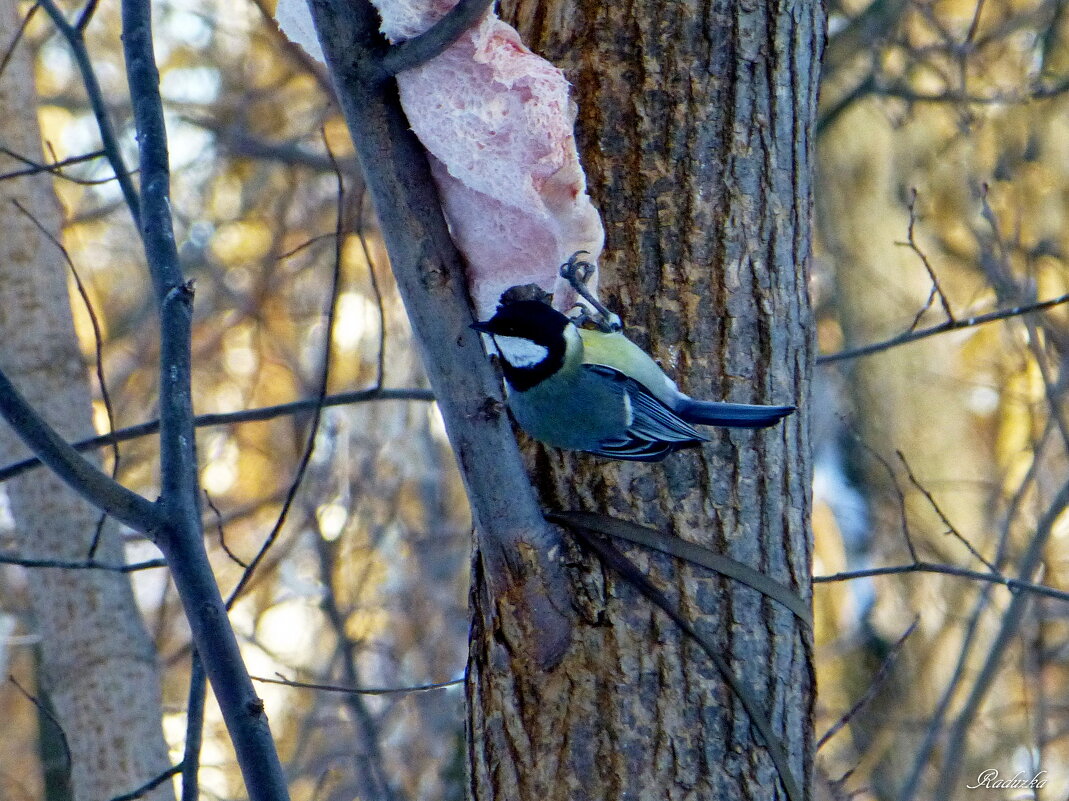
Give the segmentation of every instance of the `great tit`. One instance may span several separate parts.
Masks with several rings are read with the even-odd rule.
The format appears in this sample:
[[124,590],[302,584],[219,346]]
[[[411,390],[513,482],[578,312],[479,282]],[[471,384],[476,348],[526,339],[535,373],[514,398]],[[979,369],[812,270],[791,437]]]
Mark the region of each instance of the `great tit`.
[[508,405],[520,426],[532,437],[554,447],[583,451],[618,460],[658,461],[675,451],[709,441],[690,424],[751,428],[769,427],[794,411],[794,406],[769,406],[695,400],[682,393],[651,357],[618,331],[610,333],[578,328],[570,318],[541,301],[525,300],[500,305],[492,319],[473,324],[471,328],[491,336],[499,352],[508,391]]

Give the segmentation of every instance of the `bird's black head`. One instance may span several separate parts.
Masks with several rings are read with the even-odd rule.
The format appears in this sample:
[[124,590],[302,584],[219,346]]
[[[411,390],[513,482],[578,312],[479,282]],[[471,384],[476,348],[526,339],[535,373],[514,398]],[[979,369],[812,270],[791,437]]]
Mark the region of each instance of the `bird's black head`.
[[565,332],[571,321],[567,317],[541,301],[518,301],[499,306],[494,316],[489,320],[472,324],[475,330],[491,335],[502,358],[503,371],[510,385],[516,390],[523,391],[531,388],[560,369],[563,364],[567,346]]

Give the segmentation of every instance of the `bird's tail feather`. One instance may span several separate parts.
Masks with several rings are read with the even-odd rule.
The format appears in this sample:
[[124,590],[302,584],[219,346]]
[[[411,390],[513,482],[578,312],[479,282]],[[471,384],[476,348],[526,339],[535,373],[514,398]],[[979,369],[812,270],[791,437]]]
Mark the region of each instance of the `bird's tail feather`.
[[776,406],[756,405],[735,403],[698,401],[687,398],[681,400],[674,411],[687,422],[704,425],[749,428],[761,428],[773,425],[796,410],[793,405]]

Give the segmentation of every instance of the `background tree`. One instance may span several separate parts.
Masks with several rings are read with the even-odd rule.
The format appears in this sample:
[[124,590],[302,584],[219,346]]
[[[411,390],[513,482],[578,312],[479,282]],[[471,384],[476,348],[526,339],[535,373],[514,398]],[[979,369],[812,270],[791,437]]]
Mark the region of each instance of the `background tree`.
[[[91,801],[120,794],[151,779],[169,766],[161,726],[160,688],[156,654],[137,609],[128,576],[114,571],[67,571],[43,567],[26,572],[25,590],[34,631],[39,634],[38,680],[29,685],[43,711],[37,716],[48,797]],[[5,222],[0,244],[0,339],[3,343],[0,365],[18,380],[33,405],[73,440],[93,433],[89,380],[75,334],[67,291],[68,269],[59,237],[60,213],[47,171],[0,183],[0,214]],[[6,484],[14,545],[22,557],[47,562],[95,560],[112,565],[123,562],[123,544],[117,527],[50,473],[18,477]],[[21,27],[14,1],[0,1],[1,51],[10,54],[0,79],[0,105],[6,110],[0,121],[0,171],[8,172],[42,160],[33,64],[27,49],[14,46]],[[0,450],[9,460],[27,453],[7,426],[0,428]],[[1,783],[11,785],[13,798],[24,779],[12,764],[5,766]],[[166,784],[150,794],[157,799],[174,798]]]
[[[1066,29],[1060,2],[1031,3],[832,3],[816,140],[819,167],[811,283],[822,359],[813,384],[815,574],[818,790],[854,798],[1001,797],[997,791],[967,790],[981,768],[1048,772],[1040,798],[1065,794],[1065,577],[1060,557],[1067,450],[1060,425],[1065,312],[1053,304],[1024,316],[1012,308],[1065,293],[1064,240]],[[258,676],[394,688],[462,677],[469,518],[438,415],[429,404],[382,246],[325,73],[282,40],[259,7],[178,0],[155,4],[157,49],[172,152],[176,235],[185,268],[196,278],[194,399],[197,411],[217,415],[197,430],[201,480],[219,514],[206,505],[206,541],[220,585],[232,590],[265,541],[273,543],[231,610],[246,661]],[[682,121],[654,116],[696,84],[675,67],[677,32],[641,26],[639,10],[580,25],[583,10],[505,8],[535,47],[566,67],[581,97],[579,136],[609,229],[609,299],[673,373],[696,379],[690,391],[728,394],[754,387],[781,401],[770,374],[744,375],[741,354],[725,367],[670,347],[695,301],[684,290],[667,310],[654,305],[683,284],[646,263],[712,265],[720,253],[687,262],[695,244],[663,231],[681,196],[643,178],[661,152],[692,153]],[[63,212],[63,237],[100,321],[104,370],[119,428],[155,417],[158,344],[136,233],[101,149],[78,62],[39,9],[0,77],[6,87],[16,56],[36,59],[44,153]],[[465,790],[462,699],[458,688],[368,696],[259,682],[295,798],[461,798]],[[163,664],[163,719],[172,765],[182,760],[187,730],[189,633],[164,570],[135,570],[134,591]],[[34,569],[7,564],[0,582],[1,657],[30,693],[41,685],[30,645],[43,634],[29,607]],[[92,65],[125,157],[134,154],[116,4],[102,3],[83,31]],[[0,691],[4,797],[42,797],[35,759],[39,744],[36,708],[10,683]],[[716,684],[698,647],[676,644],[673,624],[610,570],[586,562],[583,601],[607,597],[621,631],[653,629]],[[728,434],[711,447],[716,473],[688,455],[669,462],[663,485],[691,498],[690,477],[721,487],[738,453],[763,454],[767,435]],[[199,787],[206,798],[243,793],[219,713],[210,699],[204,714]],[[151,498],[158,491],[156,439],[145,432],[120,444],[119,478]],[[11,519],[12,454],[0,449],[0,560],[17,563],[28,555]],[[630,547],[626,553],[674,595],[687,576],[712,575]],[[658,524],[662,487],[634,480],[602,508],[630,510],[636,496]],[[721,633],[720,592],[757,596],[716,577],[688,611],[714,609],[707,629]],[[71,296],[85,371],[92,372],[96,348],[81,296]],[[141,537],[120,526],[128,561],[151,564],[158,552]],[[643,150],[612,127],[643,102],[636,124],[656,143]],[[538,469],[593,469],[584,458],[530,453]],[[615,52],[629,43],[658,57],[638,60],[639,72],[617,72]],[[0,189],[18,189],[35,166],[3,160]],[[355,391],[329,400],[315,426],[325,344],[330,346],[328,391]],[[746,172],[744,160],[701,188],[706,199]],[[385,385],[405,392],[359,394],[379,383],[380,335],[386,334]],[[714,315],[682,339],[723,333]],[[327,318],[334,265],[341,267],[333,324]],[[603,137],[625,155],[601,161],[595,140]],[[574,484],[596,498],[615,476]],[[724,347],[750,346],[761,337],[729,333]],[[6,232],[27,219],[8,205],[2,213]],[[344,179],[339,230],[339,185],[321,129]],[[715,90],[746,86],[725,69]],[[108,429],[98,389],[92,422]],[[969,320],[997,309],[1010,310],[984,326]],[[761,251],[736,254],[736,266],[756,263]],[[300,481],[298,467],[311,442],[315,449]],[[303,398],[307,403],[233,416]],[[933,276],[956,319],[949,324]],[[719,161],[692,157],[695,172]],[[565,499],[562,478],[546,497]],[[48,206],[27,209],[47,224]],[[613,77],[602,88],[584,75]],[[618,209],[615,197],[640,199]]]

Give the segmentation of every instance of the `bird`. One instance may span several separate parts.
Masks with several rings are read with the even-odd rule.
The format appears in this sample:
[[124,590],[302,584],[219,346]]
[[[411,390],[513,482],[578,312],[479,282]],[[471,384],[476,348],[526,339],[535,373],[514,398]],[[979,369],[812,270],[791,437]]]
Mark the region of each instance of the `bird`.
[[508,406],[520,427],[535,439],[556,448],[583,451],[611,459],[656,462],[676,451],[710,441],[692,425],[761,428],[772,426],[796,410],[794,405],[759,405],[695,400],[680,391],[653,359],[618,330],[608,332],[579,328],[572,319],[540,300],[520,300],[500,305],[489,320],[476,322],[470,327],[491,337],[499,354],[506,385]]

